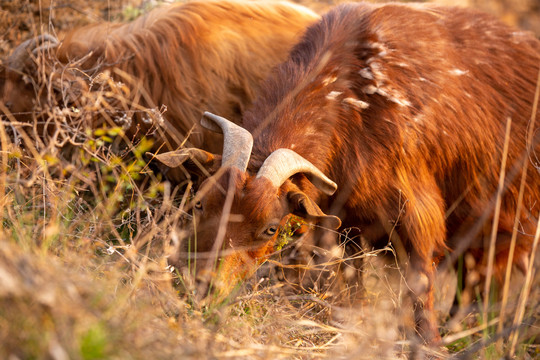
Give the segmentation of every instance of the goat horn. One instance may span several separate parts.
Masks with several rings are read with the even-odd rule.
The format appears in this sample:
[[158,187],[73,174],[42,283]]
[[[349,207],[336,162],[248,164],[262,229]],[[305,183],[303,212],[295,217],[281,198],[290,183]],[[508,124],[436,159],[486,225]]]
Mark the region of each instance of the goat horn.
[[222,167],[229,166],[234,166],[244,172],[246,171],[250,156],[253,144],[253,136],[245,129],[224,118],[205,111],[201,120],[201,125],[210,130],[216,132],[223,133],[224,137],[223,153],[222,158]]
[[25,41],[15,48],[14,50],[7,60],[7,64],[9,68],[15,71],[21,71],[29,52],[35,54],[39,51],[54,47],[58,45],[58,41],[56,37],[46,34],[44,34]]
[[201,149],[195,148],[186,148],[178,150],[159,154],[154,154],[147,151],[146,156],[150,158],[154,158],[170,168],[174,168],[178,167],[188,160],[193,160],[201,164],[206,164],[210,162],[214,159],[214,155]]
[[317,167],[297,153],[289,149],[282,148],[272,152],[264,162],[262,166],[255,177],[265,177],[270,180],[275,187],[279,187],[290,177],[298,173],[304,173],[310,177],[310,181],[327,195],[332,195],[337,189],[337,184],[324,175]]

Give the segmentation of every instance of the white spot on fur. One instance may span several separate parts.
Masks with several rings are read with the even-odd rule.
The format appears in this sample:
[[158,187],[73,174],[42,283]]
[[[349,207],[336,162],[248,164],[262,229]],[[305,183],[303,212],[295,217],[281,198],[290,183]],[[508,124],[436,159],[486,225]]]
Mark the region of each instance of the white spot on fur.
[[358,109],[359,110],[367,109],[369,106],[370,105],[366,102],[362,101],[358,99],[352,98],[346,98],[342,100],[344,101],[343,102],[349,105]]
[[376,92],[380,95],[386,97],[388,100],[397,104],[404,107],[408,107],[411,106],[411,103],[401,95],[396,93],[392,94],[391,94],[387,91],[381,88],[377,88]]
[[450,69],[450,73],[457,76],[461,76],[466,74],[470,71],[466,70],[463,70],[455,68],[451,70]]
[[362,77],[367,79],[372,80],[374,79],[374,76],[369,67],[367,67],[360,70],[359,73]]
[[330,100],[334,100],[339,96],[343,93],[342,92],[336,91],[331,91],[326,97],[326,99]]
[[329,77],[324,79],[323,82],[324,86],[326,86],[333,83],[337,80],[337,76],[335,75],[333,75]]
[[512,42],[515,44],[520,44],[523,40],[527,38],[527,33],[522,31],[517,31],[512,33]]
[[379,80],[385,80],[386,78],[382,71],[382,65],[378,62],[373,61],[370,65],[371,70],[374,75],[375,78]]
[[310,136],[317,135],[321,132],[315,127],[309,127],[304,130],[304,135],[306,136]]
[[377,87],[373,85],[368,85],[364,87],[363,86],[362,90],[364,93],[369,94],[373,94],[377,92]]
[[413,120],[414,122],[419,124],[423,122],[424,118],[424,114],[423,113],[419,113],[419,114],[413,117]]
[[291,8],[297,10],[297,11],[313,17],[316,18],[320,18],[320,16],[314,12],[307,8],[303,6],[298,5],[294,3],[290,3],[285,1],[280,1],[279,3],[286,6]]
[[381,57],[385,56],[387,54],[388,50],[385,44],[378,42],[374,42],[372,43],[366,43],[366,47],[368,48],[375,49],[379,50],[378,56]]
[[393,98],[390,100],[396,103],[401,106],[407,107],[411,107],[412,105],[407,99],[403,99]]

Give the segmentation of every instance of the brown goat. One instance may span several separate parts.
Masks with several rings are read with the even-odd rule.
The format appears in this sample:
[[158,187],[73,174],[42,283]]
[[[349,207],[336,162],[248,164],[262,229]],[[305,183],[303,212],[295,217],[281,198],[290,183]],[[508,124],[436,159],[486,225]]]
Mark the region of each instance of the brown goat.
[[[387,5],[345,4],[335,8],[307,30],[303,39],[263,85],[259,98],[243,118],[243,130],[217,117],[207,114],[202,123],[210,129],[215,122],[224,128],[225,148],[221,168],[201,185],[194,207],[196,234],[181,250],[220,256],[221,262],[216,284],[232,285],[232,278],[246,276],[274,250],[277,235],[291,213],[330,228],[359,228],[364,238],[373,245],[392,242],[405,269],[419,332],[426,342],[437,342],[440,338],[433,312],[433,276],[438,259],[453,249],[483,249],[489,236],[501,165],[506,124],[511,118],[506,181],[503,194],[496,249],[496,269],[500,269],[508,258],[509,240],[516,216],[520,226],[513,262],[523,267],[527,261],[540,208],[539,128],[530,122],[533,107],[536,82],[540,68],[540,42],[531,35],[511,29],[485,14],[465,9],[432,5]],[[202,163],[212,164],[213,156],[193,149],[171,154],[181,158],[197,154]],[[521,171],[526,161],[531,165],[524,183],[522,209],[517,209]]]
[[[71,102],[80,98],[80,92],[99,88],[99,81],[107,71],[116,83],[123,82],[120,94],[136,104],[118,100],[119,110],[132,111],[147,107],[168,107],[164,117],[169,121],[162,125],[162,135],[169,140],[171,149],[175,149],[198,122],[205,108],[228,117],[238,122],[245,108],[252,103],[260,84],[268,75],[272,67],[285,60],[291,48],[299,39],[306,27],[320,18],[307,8],[286,2],[197,1],[183,4],[175,4],[158,8],[130,23],[99,23],[72,30],[59,43],[49,35],[30,40],[18,47],[5,62],[4,87],[0,90],[1,100],[11,113],[26,113],[44,107],[52,97],[65,107],[71,106]],[[189,140],[195,146],[219,152],[221,141],[206,140],[198,127]],[[147,134],[151,125],[135,116],[131,134]],[[46,83],[57,93],[51,94],[50,90],[39,86]],[[207,131],[208,136],[217,136]]]

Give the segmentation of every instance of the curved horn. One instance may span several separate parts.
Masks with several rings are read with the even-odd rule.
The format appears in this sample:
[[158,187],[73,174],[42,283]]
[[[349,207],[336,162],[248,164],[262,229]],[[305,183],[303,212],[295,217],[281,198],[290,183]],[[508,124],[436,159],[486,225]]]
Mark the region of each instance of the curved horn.
[[15,71],[21,71],[24,63],[28,56],[29,51],[36,55],[39,51],[54,47],[58,45],[58,41],[56,37],[46,34],[44,34],[25,41],[15,48],[14,50],[7,60],[7,64],[9,68]]
[[337,185],[320,171],[317,167],[294,151],[289,149],[282,148],[272,152],[264,162],[262,166],[255,177],[265,177],[269,179],[275,187],[279,187],[291,176],[298,173],[305,173],[316,186],[327,195],[332,195],[337,189]]
[[211,163],[214,159],[214,155],[201,149],[193,148],[186,148],[178,150],[159,154],[154,154],[148,151],[146,154],[150,159],[154,158],[170,168],[174,168],[178,167],[188,160],[194,160],[198,163],[203,165]]
[[213,114],[205,111],[201,120],[201,125],[206,128],[212,131],[222,133],[224,134],[224,140],[222,160],[222,167],[227,166],[234,166],[245,172],[249,161],[253,144],[253,137],[247,130],[222,117]]

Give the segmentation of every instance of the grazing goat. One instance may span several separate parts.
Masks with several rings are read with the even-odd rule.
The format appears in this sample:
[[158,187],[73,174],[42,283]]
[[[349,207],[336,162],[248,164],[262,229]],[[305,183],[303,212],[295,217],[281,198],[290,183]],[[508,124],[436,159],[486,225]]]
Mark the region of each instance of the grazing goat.
[[[260,84],[268,75],[272,67],[285,60],[291,48],[299,39],[306,27],[321,18],[309,9],[286,2],[204,1],[197,1],[184,4],[175,4],[158,8],[130,23],[99,23],[72,30],[59,43],[54,37],[47,35],[31,39],[20,45],[4,63],[3,87],[0,91],[1,100],[8,111],[15,114],[30,112],[43,107],[52,97],[68,108],[81,99],[81,92],[97,89],[104,79],[115,79],[107,83],[116,88],[116,110],[127,110],[129,118],[140,109],[167,106],[166,121],[162,126],[162,136],[170,141],[169,148],[174,149],[183,142],[192,127],[197,126],[204,108],[239,121],[245,108],[252,103]],[[219,151],[222,140],[209,139],[205,141],[200,129],[196,129],[189,139],[193,146]],[[148,133],[151,125],[136,115],[130,133],[140,135]],[[115,96],[114,91],[109,91],[100,100]],[[217,136],[207,131],[208,136]],[[88,105],[96,107],[97,102]]]
[[[204,182],[195,197],[194,214],[196,237],[182,245],[181,252],[195,251],[220,257],[220,271],[214,275],[215,284],[233,284],[232,279],[247,275],[274,250],[277,236],[291,213],[309,222],[336,229],[359,228],[364,238],[372,245],[391,242],[405,271],[415,311],[416,328],[426,342],[436,343],[440,338],[433,312],[433,278],[436,264],[447,251],[469,249],[483,250],[490,236],[501,165],[505,153],[507,172],[503,190],[495,253],[495,269],[501,271],[508,257],[510,240],[515,218],[520,222],[513,262],[522,268],[526,265],[540,208],[540,129],[531,121],[535,88],[540,68],[540,42],[531,35],[511,29],[485,14],[465,9],[432,5],[372,5],[359,3],[339,5],[308,29],[301,42],[294,47],[287,61],[276,68],[264,84],[257,100],[243,118],[243,129],[215,115],[206,114],[201,123],[208,128],[222,127],[225,139],[221,168]],[[216,156],[196,149],[185,149],[179,152],[163,155],[182,159],[197,158],[202,164],[214,165]],[[530,166],[522,186],[522,207],[518,208],[521,172],[527,162]],[[504,152],[505,129],[511,118],[508,152]],[[179,252],[177,265],[182,265]]]

